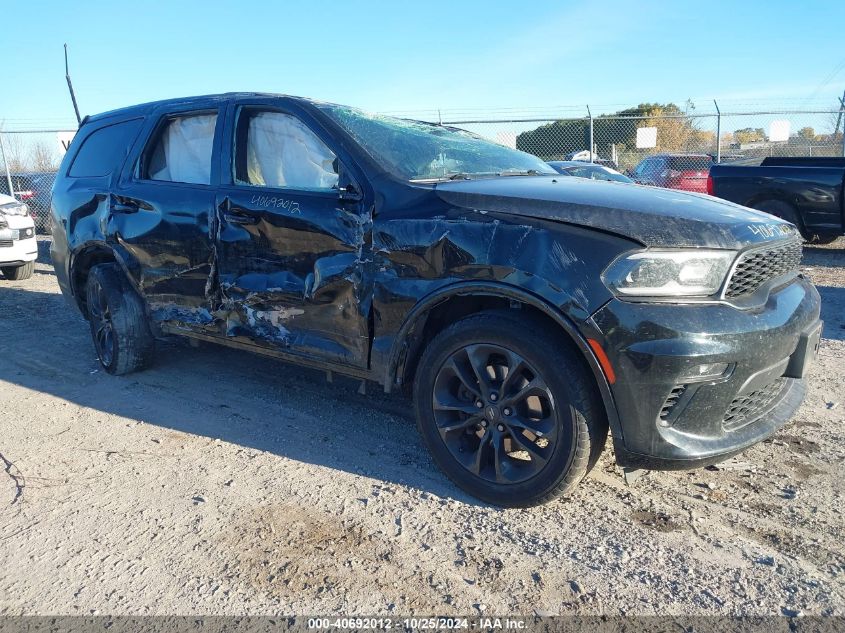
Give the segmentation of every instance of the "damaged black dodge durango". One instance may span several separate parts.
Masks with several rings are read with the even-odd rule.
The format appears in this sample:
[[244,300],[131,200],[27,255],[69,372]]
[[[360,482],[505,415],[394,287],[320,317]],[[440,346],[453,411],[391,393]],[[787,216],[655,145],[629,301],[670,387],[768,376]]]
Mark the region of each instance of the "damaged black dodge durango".
[[561,177],[539,159],[449,127],[368,114],[352,108],[279,95],[231,94],[150,103],[85,118],[63,162],[52,198],[52,255],[61,289],[88,320],[99,360],[109,373],[126,374],[151,361],[155,338],[177,335],[222,344],[383,384],[385,390],[412,389],[419,431],[438,465],[463,489],[488,502],[508,506],[537,504],[572,490],[595,463],[611,430],[617,463],[628,468],[677,469],[717,462],[773,434],[797,409],[805,392],[804,375],[818,348],[820,295],[798,271],[802,246],[795,227],[772,216],[706,196],[620,183]]

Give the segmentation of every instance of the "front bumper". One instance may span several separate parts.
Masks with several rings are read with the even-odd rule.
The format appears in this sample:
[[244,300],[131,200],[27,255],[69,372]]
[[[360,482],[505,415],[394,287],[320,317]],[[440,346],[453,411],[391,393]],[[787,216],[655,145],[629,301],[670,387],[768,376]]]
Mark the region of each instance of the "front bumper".
[[[726,304],[649,304],[612,300],[592,316],[591,325],[601,333],[602,344],[617,377],[611,389],[618,413],[621,433],[613,438],[619,465],[655,469],[685,469],[718,462],[762,440],[781,428],[800,406],[805,390],[803,376],[816,351],[820,326],[820,297],[810,282],[800,276],[794,282],[771,293],[764,307],[742,310]],[[698,381],[694,376],[699,367],[712,364],[728,365],[722,375]]]
[[22,265],[28,262],[36,261],[38,252],[37,241],[35,237],[12,240],[10,242],[4,241],[0,241],[0,265],[5,266],[9,266]]

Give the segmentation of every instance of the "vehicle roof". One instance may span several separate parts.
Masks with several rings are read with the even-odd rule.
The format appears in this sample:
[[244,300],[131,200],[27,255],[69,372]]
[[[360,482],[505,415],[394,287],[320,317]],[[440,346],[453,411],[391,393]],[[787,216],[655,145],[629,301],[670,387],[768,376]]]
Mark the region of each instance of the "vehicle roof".
[[120,116],[142,115],[153,109],[164,106],[176,106],[189,105],[196,102],[208,102],[223,101],[234,98],[269,97],[283,98],[312,103],[326,103],[318,100],[278,93],[256,92],[230,92],[224,93],[173,98],[142,103],[91,115],[85,117],[82,123]]

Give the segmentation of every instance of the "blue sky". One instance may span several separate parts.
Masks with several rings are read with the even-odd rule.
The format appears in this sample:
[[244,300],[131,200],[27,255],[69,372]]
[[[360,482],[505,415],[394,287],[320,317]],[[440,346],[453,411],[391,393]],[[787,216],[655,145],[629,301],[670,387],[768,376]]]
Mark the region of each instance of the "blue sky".
[[73,79],[83,115],[158,98],[238,90],[282,92],[349,104],[376,111],[417,113],[435,111],[470,113],[545,108],[590,103],[605,112],[647,101],[721,100],[736,103],[763,103],[791,107],[834,103],[845,87],[845,47],[842,34],[845,1],[650,2],[628,1],[518,3],[514,2],[266,2],[131,2],[13,0],[3,12],[10,29],[4,29],[3,83],[14,88],[0,91],[0,120],[7,129],[66,125],[74,121],[63,75],[62,43],[69,43]]

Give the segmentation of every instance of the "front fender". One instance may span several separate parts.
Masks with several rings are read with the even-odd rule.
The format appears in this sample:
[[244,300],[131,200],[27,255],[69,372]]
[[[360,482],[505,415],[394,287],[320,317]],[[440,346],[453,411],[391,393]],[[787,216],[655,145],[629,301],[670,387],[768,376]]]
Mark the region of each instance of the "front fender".
[[614,437],[622,439],[622,431],[617,410],[606,375],[588,340],[601,335],[588,318],[579,325],[564,310],[573,306],[571,299],[561,294],[551,301],[523,288],[501,283],[478,281],[465,281],[449,285],[431,293],[419,301],[409,313],[394,339],[385,367],[384,383],[386,391],[390,391],[401,377],[408,342],[418,325],[425,320],[426,314],[436,306],[452,298],[460,296],[486,296],[506,299],[533,307],[554,321],[570,338],[586,360],[600,393]]

